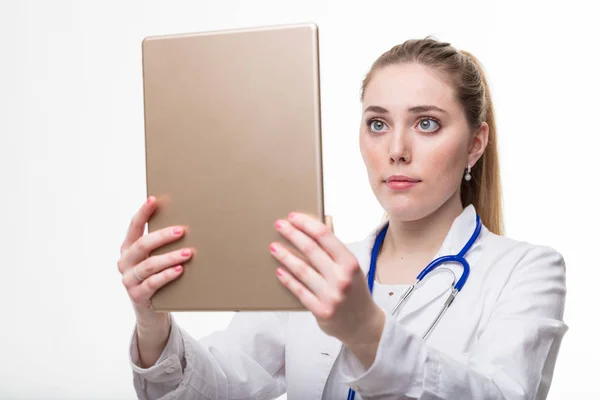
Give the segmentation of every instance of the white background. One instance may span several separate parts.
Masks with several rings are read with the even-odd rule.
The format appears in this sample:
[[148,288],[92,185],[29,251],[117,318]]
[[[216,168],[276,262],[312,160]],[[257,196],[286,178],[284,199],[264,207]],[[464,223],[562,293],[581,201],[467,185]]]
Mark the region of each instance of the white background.
[[[131,217],[145,199],[145,182],[141,42],[144,36],[311,21],[320,25],[323,135],[326,212],[334,217],[336,232],[344,242],[363,238],[383,214],[370,189],[358,149],[359,85],[373,60],[386,49],[407,39],[433,35],[477,55],[487,69],[497,112],[507,236],[554,247],[566,257],[568,273],[568,298],[565,319],[570,328],[563,343],[550,396],[554,400],[572,398],[600,398],[597,374],[600,355],[597,325],[599,266],[597,261],[600,217],[597,186],[599,133],[598,124],[598,13],[583,1],[497,3],[477,1],[293,1],[0,1],[0,236],[2,272],[0,276],[0,398],[135,399],[128,360],[128,345],[135,320],[116,266],[120,245]],[[231,313],[205,314],[175,314],[182,326],[198,337],[227,325]]]

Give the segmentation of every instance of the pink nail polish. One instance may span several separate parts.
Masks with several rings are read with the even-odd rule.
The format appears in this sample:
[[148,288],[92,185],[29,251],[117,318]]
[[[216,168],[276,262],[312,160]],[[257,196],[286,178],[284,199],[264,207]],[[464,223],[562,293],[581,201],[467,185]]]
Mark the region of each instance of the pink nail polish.
[[276,229],[281,229],[283,225],[281,221],[279,220],[277,221],[276,221],[275,225]]
[[288,218],[291,219],[293,219],[297,217],[297,213],[293,212],[292,212],[288,214]]
[[183,231],[184,230],[180,227],[175,227],[173,230],[173,234],[178,235],[180,235]]
[[153,196],[149,196],[147,200],[147,204],[150,204],[152,202],[153,198]]
[[283,273],[281,269],[281,268],[277,268],[276,270],[276,274],[281,277],[282,275],[283,277]]
[[189,249],[185,249],[181,251],[181,255],[185,257],[187,257],[191,255],[191,250]]
[[277,248],[275,244],[270,244],[270,251],[274,253],[277,252]]
[[184,268],[181,266],[177,266],[174,268],[175,272],[179,272]]

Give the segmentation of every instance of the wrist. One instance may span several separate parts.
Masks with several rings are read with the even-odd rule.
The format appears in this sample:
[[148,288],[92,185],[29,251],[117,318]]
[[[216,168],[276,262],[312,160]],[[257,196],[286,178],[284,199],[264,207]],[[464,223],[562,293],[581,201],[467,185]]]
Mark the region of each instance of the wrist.
[[344,344],[348,347],[353,346],[367,346],[376,343],[378,344],[382,334],[386,318],[385,312],[375,304],[374,311],[370,313],[370,319],[365,323],[361,324],[359,328],[355,330],[354,335],[347,339]]
[[386,316],[384,312],[378,306],[376,311],[372,313],[373,316],[368,323],[364,324],[364,329],[356,333],[356,336],[347,341],[343,343],[358,359],[364,367],[365,369],[369,369],[376,359],[377,352],[385,324]]
[[138,365],[142,368],[148,368],[155,364],[160,358],[168,342],[171,332],[171,323],[170,314],[166,313],[162,313],[155,316],[151,319],[147,319],[141,318],[136,321],[136,331],[138,352],[139,356]]
[[170,313],[158,313],[154,312],[150,313],[144,312],[136,312],[136,323],[138,331],[145,332],[152,332],[164,330],[169,329],[171,324],[171,320]]

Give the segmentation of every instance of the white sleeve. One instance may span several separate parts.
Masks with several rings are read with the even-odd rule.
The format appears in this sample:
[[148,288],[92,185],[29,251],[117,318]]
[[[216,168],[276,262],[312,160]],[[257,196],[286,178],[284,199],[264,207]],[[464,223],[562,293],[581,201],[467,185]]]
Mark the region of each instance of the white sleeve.
[[133,333],[130,348],[130,360],[133,373],[134,387],[139,398],[146,400],[162,399],[160,400],[176,399],[180,400],[203,399],[212,400],[250,398],[274,399],[286,392],[284,353],[285,348],[284,331],[288,314],[276,312],[236,312],[226,330],[217,331],[199,340],[195,339],[177,325],[173,317],[171,330],[166,347],[154,366],[144,369],[139,367],[139,357],[137,345],[137,334]]
[[498,299],[487,324],[482,330],[472,351],[462,357],[453,358],[444,353],[428,347],[420,338],[410,333],[395,318],[387,317],[374,362],[367,371],[355,356],[346,348],[342,349],[341,367],[342,379],[359,393],[363,399],[380,399],[417,398],[423,400],[474,399],[504,399],[508,400],[545,399],[549,389],[560,344],[568,326],[562,321],[566,291],[564,258],[552,249],[538,245],[527,253],[516,267]]

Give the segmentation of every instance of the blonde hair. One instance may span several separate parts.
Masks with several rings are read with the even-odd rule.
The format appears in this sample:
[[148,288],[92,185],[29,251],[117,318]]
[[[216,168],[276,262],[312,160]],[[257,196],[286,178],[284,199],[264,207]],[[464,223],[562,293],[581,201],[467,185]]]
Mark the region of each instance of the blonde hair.
[[373,64],[362,83],[361,94],[361,102],[364,97],[364,91],[376,70],[389,65],[404,63],[415,63],[434,68],[446,73],[456,90],[456,95],[463,107],[466,118],[472,131],[477,131],[483,121],[489,125],[489,141],[484,153],[472,169],[470,181],[462,181],[460,191],[461,200],[463,207],[473,203],[484,224],[492,233],[504,235],[501,188],[494,108],[484,70],[477,58],[467,51],[457,50],[448,43],[428,37],[424,39],[412,39],[393,47],[381,55]]

